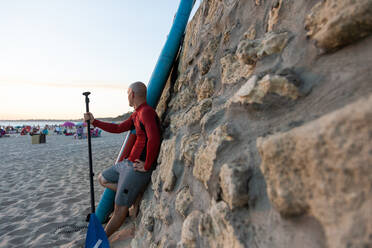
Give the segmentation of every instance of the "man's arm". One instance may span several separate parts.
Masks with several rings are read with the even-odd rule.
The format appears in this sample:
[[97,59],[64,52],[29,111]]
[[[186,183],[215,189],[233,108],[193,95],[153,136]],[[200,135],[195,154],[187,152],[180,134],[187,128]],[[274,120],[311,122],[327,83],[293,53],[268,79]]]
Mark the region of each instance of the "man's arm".
[[133,126],[132,116],[131,115],[128,119],[119,124],[110,123],[97,120],[95,118],[92,124],[96,127],[98,127],[105,131],[112,133],[121,133],[130,130]]
[[111,123],[103,122],[95,119],[91,112],[89,112],[84,114],[84,120],[87,121],[89,120],[95,127],[98,127],[104,130],[105,131],[113,133],[121,133],[129,130],[134,126],[132,118],[132,115],[125,121],[119,124],[115,124]]
[[152,111],[149,109],[143,111],[142,116],[143,124],[144,124],[148,140],[147,141],[146,162],[145,160],[144,168],[147,172],[149,170],[157,158],[160,146],[160,132],[156,119],[156,112]]

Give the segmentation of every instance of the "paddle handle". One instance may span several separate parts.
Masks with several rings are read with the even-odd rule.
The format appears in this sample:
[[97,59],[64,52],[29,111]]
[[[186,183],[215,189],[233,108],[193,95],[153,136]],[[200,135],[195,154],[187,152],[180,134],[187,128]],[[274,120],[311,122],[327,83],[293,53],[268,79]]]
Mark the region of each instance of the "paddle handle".
[[[91,141],[90,124],[90,120],[87,120],[88,138],[88,148],[89,158],[90,184],[91,203],[91,212],[94,213],[95,213],[95,206],[94,191],[93,176],[94,178],[92,159]],[[89,98],[90,92],[84,92],[83,94],[85,97],[86,108],[86,112],[89,112]]]

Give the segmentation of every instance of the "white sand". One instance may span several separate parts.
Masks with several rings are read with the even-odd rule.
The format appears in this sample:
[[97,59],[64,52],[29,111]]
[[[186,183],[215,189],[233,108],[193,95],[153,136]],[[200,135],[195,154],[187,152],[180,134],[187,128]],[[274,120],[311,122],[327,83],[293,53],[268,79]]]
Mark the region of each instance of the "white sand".
[[[46,137],[46,144],[31,144],[31,136],[13,136],[9,138],[0,138],[0,247],[84,247],[86,229],[70,233],[66,233],[71,227],[58,228],[67,225],[87,226],[85,219],[90,210],[90,197],[88,151],[87,140],[76,140],[69,136],[62,136],[52,135]],[[103,189],[97,182],[97,174],[114,163],[126,134],[111,134],[103,132],[102,137],[92,139],[93,163],[95,175],[95,201],[97,206]]]

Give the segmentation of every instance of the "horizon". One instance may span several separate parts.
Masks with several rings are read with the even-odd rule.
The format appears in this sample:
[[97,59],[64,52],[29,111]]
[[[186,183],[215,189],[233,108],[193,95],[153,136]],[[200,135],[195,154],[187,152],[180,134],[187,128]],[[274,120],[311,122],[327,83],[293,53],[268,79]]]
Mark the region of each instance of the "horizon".
[[[10,121],[14,122],[25,121],[74,121],[83,120],[83,118],[69,118],[65,119],[14,119],[0,119],[0,122]],[[119,115],[118,115],[114,117],[110,116],[106,117],[98,116],[100,117],[95,117],[95,119],[111,119],[118,118],[118,117],[126,114],[126,113],[133,112],[131,111],[127,112],[123,114]]]

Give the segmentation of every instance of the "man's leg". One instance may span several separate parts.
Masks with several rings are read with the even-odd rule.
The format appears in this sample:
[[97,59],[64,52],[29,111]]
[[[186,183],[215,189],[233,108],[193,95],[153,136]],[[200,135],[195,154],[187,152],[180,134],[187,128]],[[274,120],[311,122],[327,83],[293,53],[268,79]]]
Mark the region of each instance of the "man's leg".
[[99,182],[102,186],[110,189],[114,191],[117,191],[117,183],[111,183],[106,180],[102,175],[103,174],[99,174],[98,178]]
[[113,233],[119,229],[124,222],[128,212],[128,206],[119,206],[115,204],[114,211],[114,212],[110,220],[107,225],[106,224],[105,230],[107,237],[110,237]]
[[138,195],[133,205],[132,206],[131,208],[130,206],[129,212],[129,216],[134,217],[134,218],[137,217],[139,210],[139,206],[143,196],[144,191],[141,191]]
[[112,235],[111,235],[109,239],[110,245],[111,245],[115,242],[119,241],[123,241],[128,239],[130,238],[134,238],[135,234],[135,225],[133,221],[132,223],[130,223],[124,228],[116,232]]

